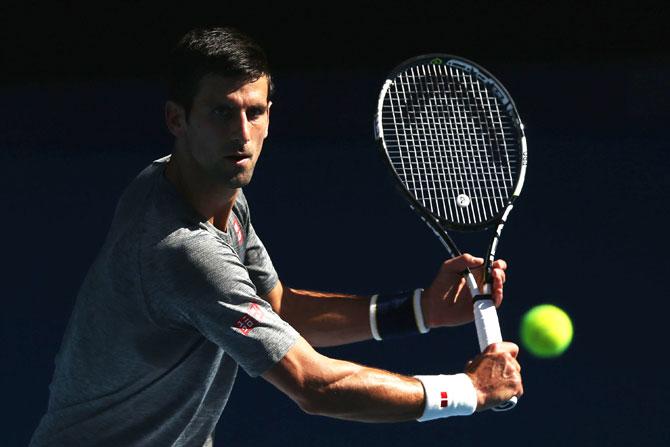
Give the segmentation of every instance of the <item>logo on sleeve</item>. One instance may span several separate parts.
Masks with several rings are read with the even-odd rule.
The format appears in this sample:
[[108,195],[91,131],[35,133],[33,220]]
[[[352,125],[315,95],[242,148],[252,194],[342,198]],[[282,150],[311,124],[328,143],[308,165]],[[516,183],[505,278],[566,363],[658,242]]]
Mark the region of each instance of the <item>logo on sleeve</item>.
[[246,336],[258,325],[258,323],[263,321],[263,312],[260,306],[254,303],[251,303],[248,308],[247,312],[234,323],[233,328],[235,330]]

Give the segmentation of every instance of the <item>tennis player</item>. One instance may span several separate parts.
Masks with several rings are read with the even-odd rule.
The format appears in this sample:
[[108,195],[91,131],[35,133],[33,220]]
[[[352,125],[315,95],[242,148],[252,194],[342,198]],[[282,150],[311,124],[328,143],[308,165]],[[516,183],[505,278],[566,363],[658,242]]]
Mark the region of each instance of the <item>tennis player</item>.
[[[316,292],[291,288],[282,284],[254,227],[242,188],[250,182],[268,132],[273,84],[264,53],[256,43],[233,29],[194,30],[186,34],[171,55],[169,75],[169,98],[165,107],[165,121],[175,140],[171,155],[153,162],[129,185],[119,201],[106,241],[83,282],[58,355],[46,412],[32,438],[30,446],[212,446],[212,434],[229,397],[239,365],[252,377],[263,377],[297,403],[307,413],[368,422],[427,420],[468,414],[495,406],[523,393],[515,344],[495,344],[469,362],[462,373],[410,377],[322,356],[312,346],[329,346],[427,331],[433,327],[462,325],[472,320],[472,304],[460,274],[466,267],[477,269],[484,261],[466,254],[443,263],[433,283],[424,290],[370,297]],[[500,259],[494,265],[493,297],[497,305],[501,303],[506,264]]]

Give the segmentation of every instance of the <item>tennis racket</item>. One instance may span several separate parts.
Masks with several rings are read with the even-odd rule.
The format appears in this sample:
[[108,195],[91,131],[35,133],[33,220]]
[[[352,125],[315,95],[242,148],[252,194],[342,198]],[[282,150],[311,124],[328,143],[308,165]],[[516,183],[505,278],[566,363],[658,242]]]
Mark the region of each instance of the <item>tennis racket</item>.
[[[463,273],[474,301],[474,315],[480,350],[502,339],[496,308],[491,298],[492,264],[504,224],[523,185],[527,162],[527,150],[523,126],[512,98],[500,82],[483,68],[466,59],[444,54],[429,54],[407,60],[394,69],[387,77],[379,96],[374,129],[385,159],[400,190],[411,206],[434,232],[452,257],[462,254],[446,230],[479,231],[495,227],[485,260],[483,286],[481,290],[469,268]],[[496,408],[500,412],[514,407],[518,399],[514,398]]]

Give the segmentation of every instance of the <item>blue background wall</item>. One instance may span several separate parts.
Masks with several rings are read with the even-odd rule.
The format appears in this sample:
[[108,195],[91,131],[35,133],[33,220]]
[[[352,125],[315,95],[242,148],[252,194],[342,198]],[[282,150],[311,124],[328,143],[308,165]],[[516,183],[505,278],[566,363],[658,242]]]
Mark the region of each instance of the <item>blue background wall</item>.
[[[572,348],[560,359],[541,361],[521,352],[526,394],[515,411],[422,424],[369,425],[306,416],[269,384],[241,375],[218,429],[216,445],[255,443],[334,446],[455,445],[623,445],[654,446],[669,443],[665,360],[668,304],[666,226],[669,198],[667,138],[669,58],[662,43],[665,8],[640,4],[616,10],[494,10],[480,5],[431,15],[388,13],[381,22],[395,27],[371,26],[374,10],[340,9],[338,20],[323,21],[324,12],[303,11],[296,17],[278,7],[266,9],[259,24],[250,19],[252,10],[241,10],[244,19],[227,20],[220,7],[177,19],[149,8],[119,10],[41,9],[35,15],[9,8],[16,17],[3,42],[4,77],[0,92],[0,189],[2,196],[4,310],[0,315],[0,383],[3,399],[0,445],[24,446],[46,407],[53,362],[80,282],[103,240],[118,196],[126,185],[148,162],[169,152],[171,140],[162,123],[163,90],[157,79],[160,57],[183,30],[204,23],[235,23],[264,42],[275,67],[277,88],[269,138],[252,184],[247,189],[256,229],[263,238],[285,283],[300,287],[365,293],[427,285],[446,254],[394,190],[372,140],[372,115],[385,73],[404,58],[428,51],[451,52],[476,60],[498,76],[514,97],[528,129],[529,171],[525,190],[507,225],[499,252],[510,264],[505,303],[500,313],[504,336],[517,343],[519,318],[532,305],[545,302],[559,304],[573,316],[576,331]],[[369,342],[323,350],[326,354],[409,374],[459,371],[477,350],[473,326],[380,343]],[[402,29],[406,37],[389,49],[376,36],[397,37]],[[470,31],[461,22],[478,12],[481,27]],[[418,33],[424,22],[461,24]],[[500,17],[525,23],[525,29],[500,27]],[[476,252],[484,249],[477,238],[468,238]],[[90,19],[75,28],[83,14]]]

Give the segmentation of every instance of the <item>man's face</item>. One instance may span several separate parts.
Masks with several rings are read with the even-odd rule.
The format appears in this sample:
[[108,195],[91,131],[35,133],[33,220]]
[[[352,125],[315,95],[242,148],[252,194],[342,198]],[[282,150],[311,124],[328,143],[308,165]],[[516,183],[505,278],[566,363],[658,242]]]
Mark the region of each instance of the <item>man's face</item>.
[[183,134],[185,147],[199,170],[213,182],[232,188],[237,188],[247,185],[250,181],[268,131],[270,102],[268,100],[268,79],[264,76],[253,82],[245,82],[234,78],[226,78],[216,75],[207,75],[200,80],[198,91],[193,100],[192,107]]

